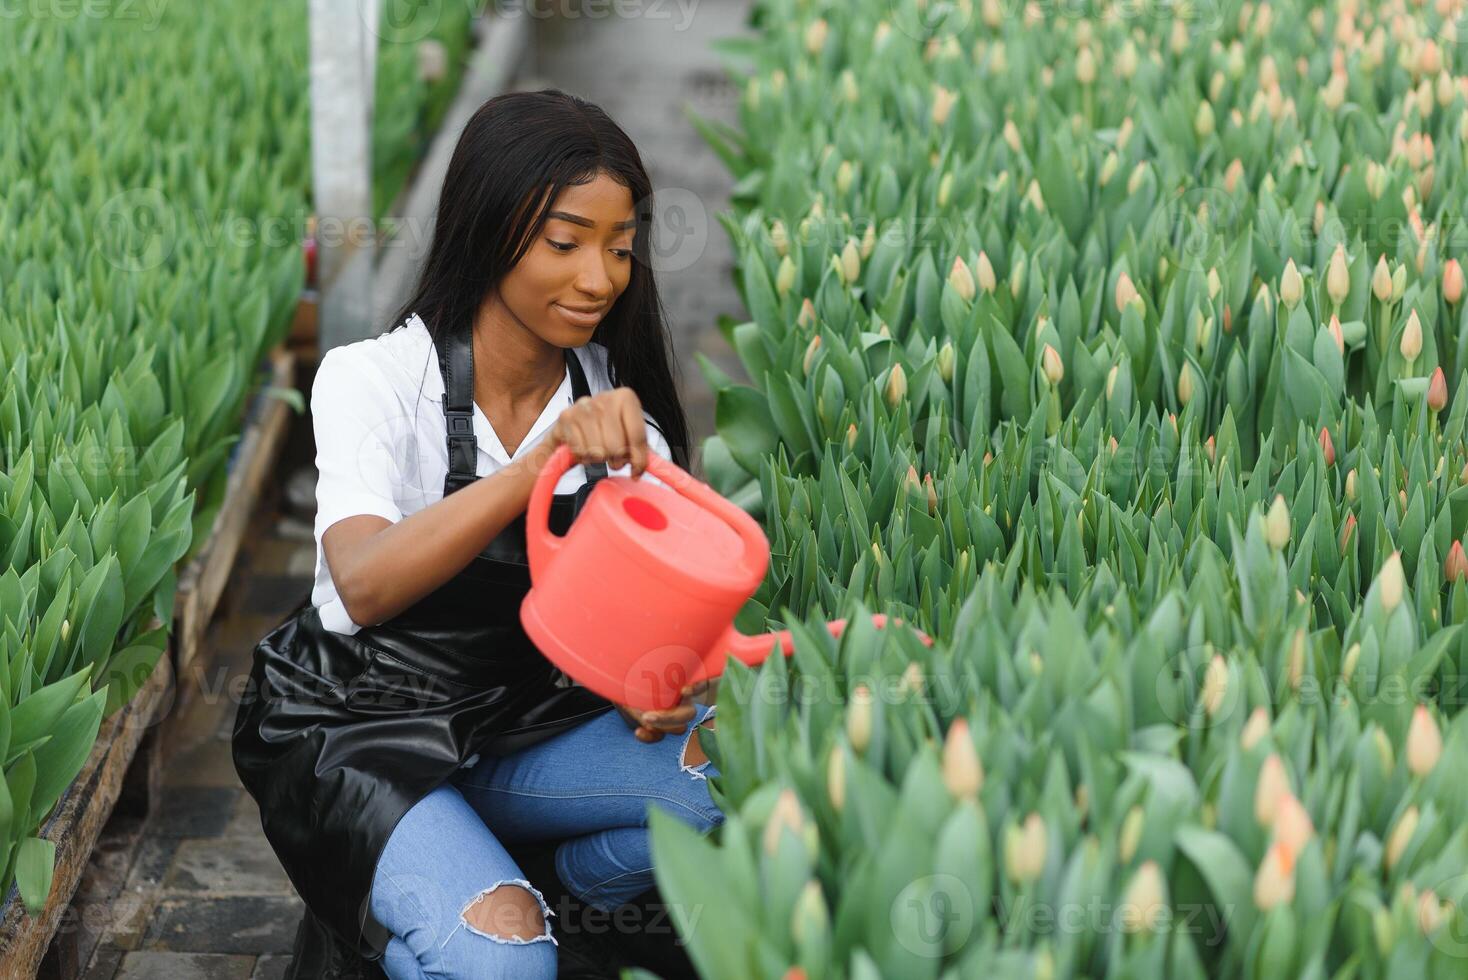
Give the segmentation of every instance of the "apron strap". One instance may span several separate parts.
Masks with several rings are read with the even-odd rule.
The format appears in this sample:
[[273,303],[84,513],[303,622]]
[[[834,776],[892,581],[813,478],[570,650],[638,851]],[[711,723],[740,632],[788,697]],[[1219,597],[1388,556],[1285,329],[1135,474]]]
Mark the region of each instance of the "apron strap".
[[[438,347],[438,361],[444,384],[443,410],[445,415],[448,467],[443,492],[445,497],[477,480],[477,440],[473,428],[474,359],[471,333],[463,332],[445,337]],[[565,348],[564,352],[573,392],[573,400],[590,395],[589,386],[578,357],[571,348]],[[587,482],[583,490],[588,492],[595,483],[607,476],[605,463],[585,464]]]

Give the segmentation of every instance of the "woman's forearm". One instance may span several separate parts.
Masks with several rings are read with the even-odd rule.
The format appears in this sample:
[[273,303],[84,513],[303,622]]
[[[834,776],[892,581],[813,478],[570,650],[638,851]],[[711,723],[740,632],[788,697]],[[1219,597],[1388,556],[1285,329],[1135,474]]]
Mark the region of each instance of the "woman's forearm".
[[437,502],[355,542],[339,560],[343,566],[340,576],[333,563],[333,578],[351,619],[363,625],[378,624],[399,614],[455,576],[518,516],[526,510],[535,479],[555,448],[549,438],[504,469],[476,481]]

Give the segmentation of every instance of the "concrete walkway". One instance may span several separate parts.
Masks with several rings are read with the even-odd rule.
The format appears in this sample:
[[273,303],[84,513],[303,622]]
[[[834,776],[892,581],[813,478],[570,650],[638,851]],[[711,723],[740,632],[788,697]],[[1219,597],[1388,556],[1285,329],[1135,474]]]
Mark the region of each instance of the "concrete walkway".
[[[167,719],[169,752],[163,797],[152,819],[142,826],[110,825],[72,909],[71,926],[85,931],[95,952],[83,977],[89,980],[273,980],[284,975],[302,905],[261,833],[258,810],[238,782],[230,755],[230,732],[253,647],[309,589],[314,563],[310,419],[297,419],[281,473],[295,473],[293,490],[258,513],[209,639],[213,659],[203,667],[200,697]],[[710,40],[742,31],[745,0],[701,0],[686,21],[673,4],[667,17],[542,20],[517,88],[558,87],[598,103],[632,135],[664,200],[681,206],[690,242],[702,235],[702,246],[679,252],[660,278],[682,374],[684,397],[697,443],[713,431],[713,399],[694,363],[693,351],[701,351],[737,378],[743,373],[715,327],[718,314],[745,315],[732,283],[728,242],[714,215],[727,207],[729,176],[684,118],[685,103],[701,115],[733,121],[737,91],[723,84],[723,68],[707,46]]]

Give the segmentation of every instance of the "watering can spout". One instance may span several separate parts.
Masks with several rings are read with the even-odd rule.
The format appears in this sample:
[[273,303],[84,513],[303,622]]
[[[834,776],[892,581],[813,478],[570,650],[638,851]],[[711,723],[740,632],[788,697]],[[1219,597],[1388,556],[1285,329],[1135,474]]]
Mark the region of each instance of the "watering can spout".
[[[793,634],[788,630],[775,631],[754,636],[743,634],[732,623],[720,638],[715,650],[715,664],[722,665],[725,654],[732,655],[748,666],[757,666],[778,649],[784,655],[791,655],[794,650]],[[847,625],[847,620],[841,619],[826,623],[827,628],[833,637],[840,639]],[[873,614],[872,619],[874,627],[884,628],[889,620],[885,614]],[[924,644],[931,646],[933,640],[924,633],[917,631]],[[902,619],[891,619],[893,625],[901,625]]]

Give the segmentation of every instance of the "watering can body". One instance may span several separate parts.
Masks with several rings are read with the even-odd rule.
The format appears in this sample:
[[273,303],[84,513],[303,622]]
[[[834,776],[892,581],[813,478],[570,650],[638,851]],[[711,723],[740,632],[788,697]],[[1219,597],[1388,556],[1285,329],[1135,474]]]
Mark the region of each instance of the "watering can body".
[[[788,655],[794,647],[789,632],[747,637],[735,628],[733,619],[762,582],[770,560],[769,544],[757,522],[745,511],[658,454],[650,454],[648,471],[667,486],[621,476],[601,479],[565,536],[555,536],[548,528],[549,505],[558,479],[574,463],[568,447],[560,446],[537,478],[526,515],[526,540],[532,585],[521,606],[521,623],[539,651],[579,683],[613,701],[646,710],[677,705],[683,686],[718,676],[730,655],[756,665],[778,648]],[[827,626],[839,637],[846,623],[838,619]]]

